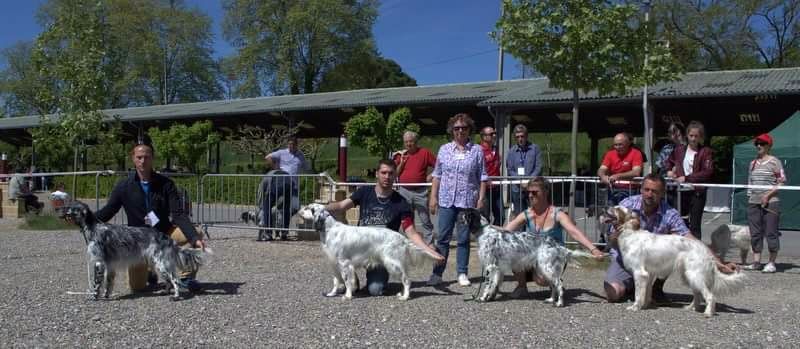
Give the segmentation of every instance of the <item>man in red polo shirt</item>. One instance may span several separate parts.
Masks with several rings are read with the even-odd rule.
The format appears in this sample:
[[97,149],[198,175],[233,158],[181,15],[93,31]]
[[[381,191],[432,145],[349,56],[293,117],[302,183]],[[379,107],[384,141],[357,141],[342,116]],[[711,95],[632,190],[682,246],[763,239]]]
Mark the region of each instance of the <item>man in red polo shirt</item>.
[[643,156],[641,152],[632,146],[632,136],[626,133],[619,133],[614,137],[613,148],[604,155],[601,165],[597,172],[601,182],[609,185],[609,205],[616,205],[636,191],[640,184],[633,183],[616,183],[622,180],[629,180],[642,175]]
[[[487,126],[482,129],[480,133],[481,139],[480,145],[483,152],[487,175],[491,177],[494,176],[500,176],[500,166],[501,162],[500,155],[495,144],[496,136],[496,132],[493,127]],[[490,180],[488,189],[485,197],[487,201],[484,205],[481,211],[482,215],[488,219],[493,224],[499,226],[504,226],[502,194],[502,187],[498,185],[492,185]]]
[[[398,183],[426,183],[430,182],[429,168],[431,170],[435,167],[436,161],[436,157],[430,150],[417,146],[418,137],[417,133],[410,131],[406,131],[403,136],[404,145],[405,149],[394,154],[393,159],[397,165]],[[433,241],[433,224],[430,218],[428,207],[428,186],[400,186],[397,191],[408,203],[416,213],[421,226],[420,232],[426,243],[430,245]]]

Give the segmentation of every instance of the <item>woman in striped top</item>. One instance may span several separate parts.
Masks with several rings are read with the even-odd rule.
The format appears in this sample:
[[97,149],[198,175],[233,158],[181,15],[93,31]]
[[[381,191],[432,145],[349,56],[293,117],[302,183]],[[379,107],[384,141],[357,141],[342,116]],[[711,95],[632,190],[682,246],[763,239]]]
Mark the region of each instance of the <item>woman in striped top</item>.
[[754,259],[753,264],[744,268],[748,270],[762,270],[760,260],[764,237],[766,238],[769,252],[769,262],[764,266],[762,271],[766,273],[772,273],[776,271],[775,262],[779,248],[779,218],[780,214],[778,192],[778,186],[785,182],[786,178],[781,161],[768,153],[773,145],[773,138],[767,134],[761,134],[753,140],[757,150],[756,158],[751,162],[748,183],[750,185],[759,185],[772,186],[772,189],[748,189],[748,220],[751,236],[751,243]]

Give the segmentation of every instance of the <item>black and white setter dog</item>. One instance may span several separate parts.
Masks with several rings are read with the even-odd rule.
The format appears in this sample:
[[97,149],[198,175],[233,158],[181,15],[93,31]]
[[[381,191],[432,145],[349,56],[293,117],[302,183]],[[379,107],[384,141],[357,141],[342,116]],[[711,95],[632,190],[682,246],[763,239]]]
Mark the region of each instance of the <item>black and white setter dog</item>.
[[549,236],[544,236],[527,232],[510,232],[496,226],[488,225],[488,221],[475,209],[467,209],[460,212],[457,219],[459,224],[465,224],[472,235],[477,236],[479,258],[485,274],[487,283],[477,300],[482,301],[489,301],[495,298],[503,281],[503,268],[516,272],[524,272],[532,270],[547,281],[551,290],[551,297],[545,301],[559,307],[564,305],[563,296],[564,290],[562,277],[569,260],[576,257],[592,258],[591,254],[581,251],[567,249]]
[[131,227],[99,222],[86,204],[78,201],[74,201],[60,208],[61,217],[79,226],[87,241],[87,247],[89,294],[95,301],[100,295],[101,287],[104,287],[103,298],[111,297],[116,270],[123,270],[132,265],[146,262],[168,283],[167,287],[173,290],[172,300],[180,300],[178,269],[194,269],[203,264],[205,256],[211,253],[210,248],[204,251],[180,248],[166,234],[149,227]]

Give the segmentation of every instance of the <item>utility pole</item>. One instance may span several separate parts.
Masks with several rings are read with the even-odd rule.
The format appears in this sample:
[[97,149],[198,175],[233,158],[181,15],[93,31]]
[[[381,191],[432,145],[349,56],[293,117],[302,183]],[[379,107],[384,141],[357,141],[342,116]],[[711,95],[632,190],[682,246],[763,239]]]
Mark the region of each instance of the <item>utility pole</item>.
[[[503,80],[504,60],[504,51],[502,45],[498,45],[498,53],[499,51],[498,60],[498,80],[501,81]],[[503,16],[504,12],[504,10],[502,2],[501,3],[501,17]],[[502,30],[499,35],[503,36],[502,35]]]

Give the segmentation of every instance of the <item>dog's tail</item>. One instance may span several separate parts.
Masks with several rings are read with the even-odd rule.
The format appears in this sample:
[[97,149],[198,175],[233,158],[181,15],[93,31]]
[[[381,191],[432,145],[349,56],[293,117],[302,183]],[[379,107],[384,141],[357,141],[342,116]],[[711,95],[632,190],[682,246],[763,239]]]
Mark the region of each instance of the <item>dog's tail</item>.
[[569,249],[562,246],[564,248],[568,251],[568,258],[574,262],[577,266],[581,266],[581,261],[586,260],[594,260],[594,256],[592,254],[579,249]]
[[745,273],[740,271],[730,274],[723,273],[714,266],[714,278],[713,291],[716,296],[720,296],[733,295],[739,292],[744,286],[746,279]]
[[211,259],[210,257],[215,253],[209,248],[203,249],[179,249],[179,268],[182,270],[197,270],[200,266],[205,265],[209,263]]
[[407,241],[408,246],[407,250],[409,259],[412,265],[419,265],[427,263],[436,260],[436,257],[427,250],[416,245],[412,241]]

